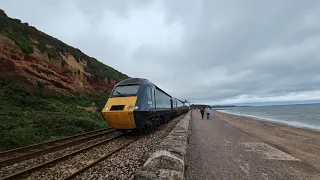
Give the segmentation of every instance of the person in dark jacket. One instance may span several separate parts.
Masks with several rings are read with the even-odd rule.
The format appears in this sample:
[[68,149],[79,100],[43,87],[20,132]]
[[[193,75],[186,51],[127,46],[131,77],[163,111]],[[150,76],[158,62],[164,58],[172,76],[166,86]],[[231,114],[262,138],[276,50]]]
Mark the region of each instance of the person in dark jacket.
[[202,118],[203,120],[204,114],[204,109],[202,107],[200,110]]

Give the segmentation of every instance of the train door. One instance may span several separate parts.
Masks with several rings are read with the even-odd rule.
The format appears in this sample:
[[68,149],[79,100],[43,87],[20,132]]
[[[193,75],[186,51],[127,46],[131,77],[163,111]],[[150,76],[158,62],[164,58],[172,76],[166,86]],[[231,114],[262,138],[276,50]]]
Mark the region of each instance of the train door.
[[147,98],[147,102],[148,106],[151,111],[154,111],[154,107],[153,98],[152,93],[153,95],[152,90],[153,89],[149,86],[147,86],[146,90]]
[[152,108],[155,112],[156,108],[156,103],[155,92],[155,88],[152,86],[150,89],[152,101]]
[[171,110],[173,110],[173,99],[171,97],[170,102],[171,106]]

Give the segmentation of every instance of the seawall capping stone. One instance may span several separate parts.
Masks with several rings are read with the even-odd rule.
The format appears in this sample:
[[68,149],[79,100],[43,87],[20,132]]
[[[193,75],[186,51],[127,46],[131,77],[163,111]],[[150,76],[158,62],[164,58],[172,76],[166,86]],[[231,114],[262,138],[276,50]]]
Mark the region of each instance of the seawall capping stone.
[[141,170],[136,170],[134,179],[141,180],[162,180],[166,179],[175,180],[185,180],[185,163],[187,151],[189,128],[191,116],[191,109],[180,121],[160,144],[156,151],[152,154],[144,164]]

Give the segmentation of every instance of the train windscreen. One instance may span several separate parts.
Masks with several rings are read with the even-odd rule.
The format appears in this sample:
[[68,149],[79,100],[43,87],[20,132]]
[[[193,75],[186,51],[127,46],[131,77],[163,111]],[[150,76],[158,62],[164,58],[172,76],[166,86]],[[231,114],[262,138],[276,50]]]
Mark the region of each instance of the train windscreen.
[[115,97],[130,96],[136,96],[138,92],[140,85],[120,85],[122,86],[117,86],[114,90],[111,95],[111,97]]

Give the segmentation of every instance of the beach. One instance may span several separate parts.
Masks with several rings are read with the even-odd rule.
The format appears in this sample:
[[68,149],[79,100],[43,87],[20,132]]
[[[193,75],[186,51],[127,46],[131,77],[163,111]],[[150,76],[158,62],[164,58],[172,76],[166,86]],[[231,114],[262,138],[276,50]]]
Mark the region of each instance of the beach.
[[266,121],[258,120],[250,117],[238,116],[216,111],[213,111],[216,117],[224,121],[237,128],[243,132],[262,141],[271,145],[279,149],[300,159],[305,163],[315,168],[320,172],[320,132],[315,131],[307,129],[299,128],[283,124]]
[[270,180],[319,180],[320,174],[320,133],[318,132],[292,127],[282,124],[278,124],[270,122],[266,122],[247,117],[238,116],[215,111],[213,110],[209,119],[202,119],[199,110],[193,110],[191,119],[189,141],[187,150],[186,167],[186,180],[236,179],[257,180],[255,179]]

